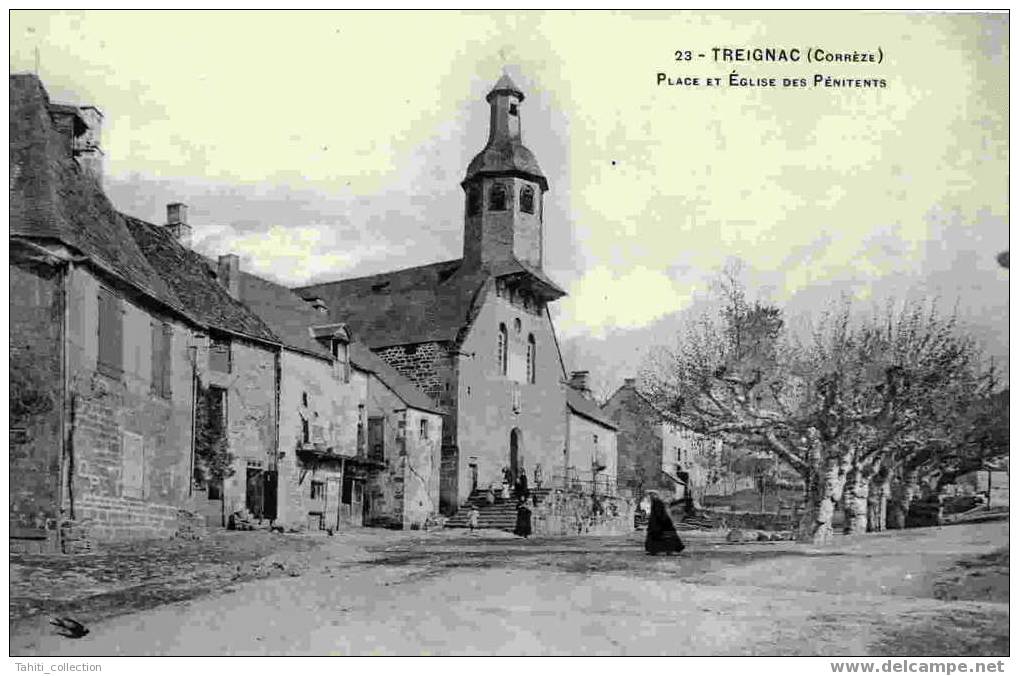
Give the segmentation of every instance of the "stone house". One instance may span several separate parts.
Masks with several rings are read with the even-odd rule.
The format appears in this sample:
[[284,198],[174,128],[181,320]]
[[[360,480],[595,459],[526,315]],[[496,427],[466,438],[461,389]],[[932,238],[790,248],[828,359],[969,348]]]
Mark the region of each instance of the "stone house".
[[[504,469],[531,476],[538,467],[547,485],[565,485],[569,468],[590,462],[571,458],[571,418],[576,412],[566,403],[570,387],[547,305],[566,294],[544,273],[543,197],[549,186],[533,154],[521,141],[521,108],[525,94],[505,75],[488,94],[490,129],[488,143],[469,165],[461,185],[465,198],[463,258],[380,274],[296,288],[300,297],[325,304],[332,322],[345,322],[369,349],[421,389],[445,413],[441,441],[440,506],[444,514],[454,514],[476,488],[502,481]],[[578,436],[585,425],[602,415],[585,416],[576,426]],[[602,421],[606,440],[615,430]],[[591,413],[594,408],[582,403],[577,406]],[[605,441],[602,453],[615,446]]]
[[53,104],[36,76],[24,74],[9,77],[10,227],[10,476],[9,517],[12,549],[64,549],[86,529],[90,539],[103,540],[169,535],[191,520],[187,512],[191,490],[195,344],[204,327],[146,259],[132,237],[127,224],[101,190],[100,114],[95,110]]
[[229,514],[244,508],[257,518],[272,520],[276,512],[279,400],[277,375],[281,366],[281,342],[266,323],[240,300],[240,274],[238,257],[227,254],[214,263],[186,246],[186,211],[182,204],[169,205],[167,226],[159,226],[124,215],[131,235],[147,260],[190,313],[205,327],[194,339],[196,434],[204,428],[222,435],[233,458],[230,475],[221,481],[203,477],[201,463],[196,463],[195,504],[210,525],[226,526]]
[[241,273],[239,295],[244,304],[265,321],[282,341],[279,392],[280,412],[278,473],[279,485],[277,521],[286,526],[306,525],[314,529],[338,528],[347,525],[380,525],[408,528],[421,527],[437,510],[442,414],[413,384],[353,339],[343,323],[331,323],[321,303],[308,304],[287,288],[247,273]]
[[648,490],[657,490],[675,498],[690,496],[699,499],[710,484],[712,467],[717,463],[721,453],[721,440],[709,439],[682,426],[675,417],[659,408],[638,391],[635,378],[628,378],[601,407],[603,413],[618,425],[618,486],[636,497]]

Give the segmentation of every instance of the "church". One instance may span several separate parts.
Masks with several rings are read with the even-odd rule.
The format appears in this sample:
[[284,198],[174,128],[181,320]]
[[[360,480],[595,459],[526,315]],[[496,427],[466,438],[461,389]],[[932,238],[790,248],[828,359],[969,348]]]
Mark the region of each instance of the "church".
[[299,296],[328,313],[330,321],[345,323],[355,337],[429,396],[444,412],[440,478],[440,509],[450,515],[476,491],[525,472],[532,486],[573,487],[603,495],[615,493],[616,457],[616,424],[600,410],[586,385],[586,372],[575,372],[568,378],[548,306],[566,294],[544,271],[544,198],[550,187],[533,153],[524,145],[521,134],[524,93],[505,73],[487,94],[491,123],[487,143],[469,164],[461,184],[464,195],[463,255],[459,259],[293,289]]

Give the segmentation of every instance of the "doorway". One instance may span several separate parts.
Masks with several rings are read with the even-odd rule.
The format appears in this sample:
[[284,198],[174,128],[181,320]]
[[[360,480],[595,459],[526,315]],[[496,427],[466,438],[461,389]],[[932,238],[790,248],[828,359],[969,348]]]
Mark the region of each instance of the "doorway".
[[509,465],[512,482],[515,483],[519,474],[522,458],[522,454],[521,431],[517,428],[513,428],[510,435],[510,446]]

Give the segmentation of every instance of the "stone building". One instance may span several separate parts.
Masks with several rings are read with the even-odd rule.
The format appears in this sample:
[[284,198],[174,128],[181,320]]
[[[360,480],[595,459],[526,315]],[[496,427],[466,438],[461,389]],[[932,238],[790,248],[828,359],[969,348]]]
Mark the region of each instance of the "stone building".
[[[596,408],[583,401],[571,407],[571,396],[548,305],[565,294],[543,271],[544,196],[549,186],[534,156],[521,140],[522,92],[505,74],[487,96],[491,116],[488,143],[469,165],[461,185],[465,198],[463,257],[459,259],[294,289],[302,298],[322,300],[333,322],[343,321],[376,354],[423,390],[445,413],[442,436],[440,501],[444,514],[454,513],[475,488],[502,481],[504,468],[532,476],[537,467],[548,484],[565,485],[569,474],[582,464],[585,481],[590,472],[593,440],[597,426],[603,467],[610,468],[615,428]],[[599,481],[614,487],[614,478],[603,470]]]
[[682,426],[675,417],[659,408],[638,391],[635,378],[628,378],[601,407],[602,412],[618,425],[618,486],[638,498],[646,490],[656,490],[677,498],[689,496],[699,499],[708,487],[712,466],[719,461],[722,442],[699,435]]
[[26,549],[67,547],[87,524],[89,537],[96,540],[169,535],[190,520],[186,511],[191,489],[195,345],[204,327],[146,259],[125,222],[103,194],[97,173],[101,116],[74,107],[53,105],[35,75],[9,76],[10,225],[10,511],[11,547]]

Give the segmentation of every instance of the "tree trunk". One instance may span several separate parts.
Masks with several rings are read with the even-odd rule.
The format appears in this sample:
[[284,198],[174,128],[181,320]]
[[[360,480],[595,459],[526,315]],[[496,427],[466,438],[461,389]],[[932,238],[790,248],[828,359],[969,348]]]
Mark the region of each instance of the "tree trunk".
[[867,531],[872,532],[880,532],[886,529],[886,516],[888,509],[888,500],[891,489],[891,475],[886,469],[882,469],[871,481],[870,491],[868,498],[868,522]]
[[891,529],[900,529],[905,528],[910,504],[919,491],[919,477],[916,469],[906,472],[901,478],[892,484],[888,512],[887,527]]
[[832,523],[835,507],[841,496],[845,481],[848,462],[843,459],[836,457],[826,459],[819,471],[812,472],[806,483],[806,508],[800,526],[799,540],[819,545],[829,543],[833,537]]
[[867,531],[868,513],[868,501],[870,486],[869,472],[860,468],[853,468],[847,475],[842,502],[845,516],[844,533],[851,535],[863,534]]

